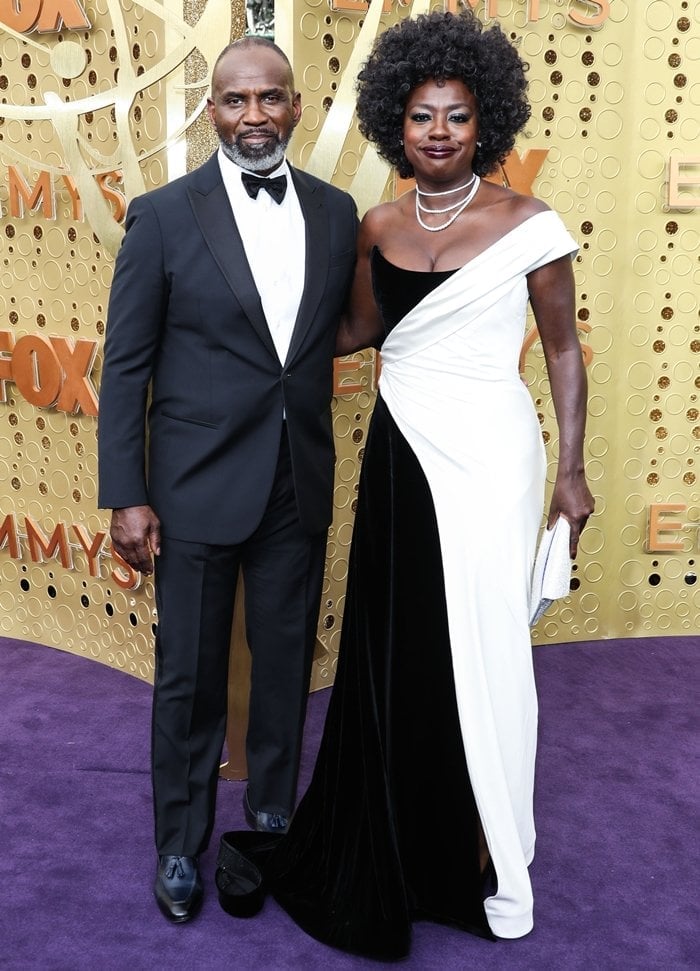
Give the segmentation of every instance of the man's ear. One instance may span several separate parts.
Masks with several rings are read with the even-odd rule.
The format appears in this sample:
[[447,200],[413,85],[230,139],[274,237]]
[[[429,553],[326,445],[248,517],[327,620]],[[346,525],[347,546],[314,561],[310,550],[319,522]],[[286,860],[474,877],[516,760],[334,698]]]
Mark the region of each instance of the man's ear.
[[301,118],[302,111],[301,96],[301,92],[296,91],[294,94],[292,100],[293,112],[294,126],[296,126]]

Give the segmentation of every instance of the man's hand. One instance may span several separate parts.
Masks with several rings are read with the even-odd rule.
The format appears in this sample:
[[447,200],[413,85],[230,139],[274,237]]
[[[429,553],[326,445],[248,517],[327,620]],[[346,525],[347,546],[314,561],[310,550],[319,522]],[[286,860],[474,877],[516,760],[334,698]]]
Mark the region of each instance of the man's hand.
[[160,555],[160,521],[149,504],[113,510],[110,529],[112,547],[128,565],[146,575],[153,574],[153,555]]

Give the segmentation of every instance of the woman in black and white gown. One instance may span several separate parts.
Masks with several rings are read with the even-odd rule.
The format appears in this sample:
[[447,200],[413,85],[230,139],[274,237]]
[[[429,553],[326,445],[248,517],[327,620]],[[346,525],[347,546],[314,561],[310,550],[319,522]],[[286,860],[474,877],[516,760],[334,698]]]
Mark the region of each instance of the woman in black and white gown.
[[362,223],[351,312],[339,336],[338,354],[373,345],[381,349],[382,373],[363,461],[337,675],[313,782],[265,873],[276,899],[312,936],[348,951],[395,959],[408,953],[412,920],[429,919],[457,925],[483,936],[517,938],[531,931],[533,904],[528,869],[534,853],[533,790],[537,716],[528,616],[531,571],[544,500],[545,454],[534,406],[517,370],[528,300],[533,306],[545,353],[559,428],[559,462],[548,521],[565,516],[571,524],[571,556],[593,504],[582,470],[586,383],[575,323],[571,257],[577,247],[558,216],[537,200],[482,180],[508,152],[529,115],[523,63],[498,26],[484,31],[475,16],[436,13],[405,21],[381,35],[358,79],[358,114],[362,131],[404,177],[414,175],[417,189],[368,212]]

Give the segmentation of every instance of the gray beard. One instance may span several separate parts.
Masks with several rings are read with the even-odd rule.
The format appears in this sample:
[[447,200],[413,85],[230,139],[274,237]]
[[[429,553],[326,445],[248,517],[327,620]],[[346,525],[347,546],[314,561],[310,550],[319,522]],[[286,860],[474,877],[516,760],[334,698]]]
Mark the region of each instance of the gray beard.
[[220,142],[223,153],[234,163],[247,171],[256,172],[270,171],[278,167],[284,159],[287,146],[291,138],[291,133],[287,139],[278,141],[274,149],[261,154],[248,147],[244,150],[235,142],[228,142],[220,137]]

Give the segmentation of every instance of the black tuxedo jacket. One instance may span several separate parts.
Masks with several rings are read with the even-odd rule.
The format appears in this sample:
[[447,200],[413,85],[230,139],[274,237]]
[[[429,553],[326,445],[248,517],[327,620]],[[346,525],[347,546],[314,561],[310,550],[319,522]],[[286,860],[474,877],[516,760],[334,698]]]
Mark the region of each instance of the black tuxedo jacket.
[[117,257],[109,307],[99,414],[99,505],[110,509],[150,503],[161,520],[164,535],[196,543],[235,544],[247,538],[260,522],[271,490],[285,410],[292,459],[294,484],[301,524],[310,534],[325,529],[331,521],[334,454],[330,409],[334,344],[339,315],[349,289],[355,261],[357,215],[350,195],[293,168],[292,175],[306,223],[306,274],[303,295],[286,363],[279,362],[214,154],[199,170],[135,199],[129,206],[124,241]]

